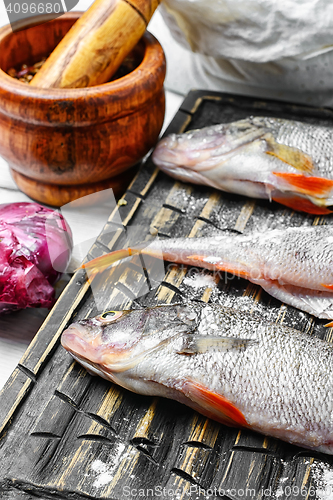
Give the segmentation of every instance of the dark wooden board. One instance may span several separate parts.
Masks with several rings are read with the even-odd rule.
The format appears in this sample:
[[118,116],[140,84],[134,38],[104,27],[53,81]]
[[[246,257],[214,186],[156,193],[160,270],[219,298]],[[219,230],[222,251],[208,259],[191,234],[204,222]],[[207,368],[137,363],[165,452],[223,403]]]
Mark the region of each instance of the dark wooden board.
[[[270,321],[293,326],[310,334],[332,341],[332,330],[308,314],[282,304],[268,295],[260,288],[242,279],[233,279],[224,272],[214,276],[210,288],[191,287],[188,278],[196,272],[208,272],[155,261],[145,263],[148,270],[144,270],[139,255],[95,277],[90,286],[82,270],[75,275],[48,316],[0,395],[0,497],[7,500],[58,499],[75,499],[171,498],[180,499],[221,498],[231,500],[243,498],[260,499],[330,499],[333,494],[333,459],[245,430],[231,429],[212,421],[173,401],[135,395],[97,377],[92,377],[60,346],[60,337],[64,328],[74,320],[92,316],[103,310],[178,301],[186,297],[234,306],[250,314],[261,314]],[[158,171],[149,157],[124,195],[119,205],[109,218],[87,257],[89,259],[131,243],[150,240],[156,234],[165,237],[214,235],[226,228],[249,232],[254,229],[332,223],[332,217],[320,217],[297,213],[277,204],[214,191],[209,188],[179,183]],[[333,126],[333,111],[204,91],[193,91],[188,95],[166,133],[177,132],[241,118],[253,114],[286,117]]]

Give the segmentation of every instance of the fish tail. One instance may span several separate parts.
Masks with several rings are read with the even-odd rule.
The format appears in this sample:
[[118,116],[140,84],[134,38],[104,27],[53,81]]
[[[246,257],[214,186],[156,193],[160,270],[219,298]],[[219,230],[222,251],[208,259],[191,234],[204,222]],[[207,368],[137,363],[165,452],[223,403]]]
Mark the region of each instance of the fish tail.
[[158,241],[148,244],[143,244],[114,251],[101,256],[82,264],[78,269],[85,269],[91,271],[92,273],[97,272],[101,272],[114,263],[131,256],[140,253],[154,257],[162,260],[167,259],[173,260],[175,262],[183,262],[182,258],[177,253],[172,251],[172,249],[168,249],[168,245],[163,245],[163,241]]
[[132,255],[140,251],[130,248],[125,249],[117,250],[93,259],[91,261],[84,263],[78,268],[75,270],[84,269],[94,272],[101,272],[112,264]]

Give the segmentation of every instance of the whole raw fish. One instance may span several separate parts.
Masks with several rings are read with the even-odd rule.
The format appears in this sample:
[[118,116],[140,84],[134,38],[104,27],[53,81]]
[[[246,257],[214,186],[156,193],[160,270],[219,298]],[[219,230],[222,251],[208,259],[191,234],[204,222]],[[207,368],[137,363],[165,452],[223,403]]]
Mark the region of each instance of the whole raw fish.
[[119,250],[95,259],[81,267],[100,270],[114,262],[129,255],[140,252],[173,262],[202,267],[215,271],[225,271],[244,278],[260,286],[275,298],[320,318],[333,319],[333,226],[323,226],[297,227],[259,232],[246,235],[225,233],[212,237],[198,238],[184,238],[157,240],[123,250]]
[[74,358],[93,374],[97,374],[127,389],[141,394],[167,397],[188,405],[208,417],[230,426],[243,427],[305,447],[333,455],[333,345],[327,342],[290,328],[264,321],[233,309],[202,303],[188,303],[183,305],[160,306],[146,309],[123,311],[107,311],[98,317],[78,321],[63,332],[61,342]]
[[211,186],[222,190],[252,197],[274,200],[293,209],[315,214],[330,214],[333,203],[333,128],[318,126],[300,122],[268,117],[249,117],[249,118],[226,124],[220,124],[177,135],[173,133],[160,141],[153,154],[153,160],[158,167],[170,175],[183,181]]

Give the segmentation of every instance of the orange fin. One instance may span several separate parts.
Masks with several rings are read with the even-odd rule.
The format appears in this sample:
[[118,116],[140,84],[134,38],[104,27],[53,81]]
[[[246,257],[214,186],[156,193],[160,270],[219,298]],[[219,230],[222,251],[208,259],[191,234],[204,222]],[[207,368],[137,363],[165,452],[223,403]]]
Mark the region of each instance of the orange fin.
[[83,264],[76,270],[81,269],[94,270],[92,271],[100,272],[104,270],[112,264],[129,256],[137,252],[129,248],[126,249],[118,250],[106,254],[96,258],[88,262]]
[[247,426],[247,422],[241,411],[225,397],[210,390],[208,388],[197,382],[190,380],[186,382],[186,395],[200,407],[199,411],[208,417],[230,426]]
[[271,134],[267,134],[265,137],[267,146],[271,149],[266,150],[266,154],[274,156],[280,160],[292,166],[298,170],[307,173],[311,174],[313,172],[314,168],[313,162],[310,156],[301,150],[299,149],[282,144],[276,142]]
[[311,201],[301,197],[295,196],[290,197],[284,196],[278,197],[280,196],[273,196],[272,199],[277,202],[288,207],[296,211],[301,211],[312,214],[319,215],[326,215],[332,213],[329,209],[315,205]]
[[197,261],[199,267],[204,267],[210,269],[212,268],[233,274],[236,276],[243,277],[247,278],[250,274],[244,270],[239,269],[236,267],[229,264],[222,263],[218,261],[214,262],[215,257],[211,257],[206,255],[192,255],[187,257],[187,259],[193,262]]
[[324,325],[324,327],[333,327],[333,321],[330,322]]
[[273,175],[282,179],[290,185],[298,189],[299,191],[312,196],[329,194],[333,187],[333,180],[320,177],[302,175],[302,174],[289,173],[277,172],[273,172]]
[[322,286],[327,289],[331,291],[333,291],[333,284],[327,284],[321,283],[321,287]]

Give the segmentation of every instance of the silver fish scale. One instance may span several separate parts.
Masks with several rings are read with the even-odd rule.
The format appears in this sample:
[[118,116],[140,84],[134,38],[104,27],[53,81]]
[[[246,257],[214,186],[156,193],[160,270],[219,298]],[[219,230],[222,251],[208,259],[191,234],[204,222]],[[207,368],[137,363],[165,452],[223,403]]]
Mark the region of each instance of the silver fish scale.
[[326,127],[299,122],[275,118],[256,117],[251,120],[257,126],[268,128],[278,143],[299,149],[311,156],[317,169],[321,176],[332,174],[333,170],[333,129]]
[[273,324],[267,324],[246,314],[211,305],[202,307],[194,306],[198,314],[201,310],[198,332],[203,335],[217,334],[222,336],[250,339],[257,341],[243,350],[213,348],[205,352],[190,356],[177,354],[177,343],[172,342],[147,358],[142,365],[137,367],[138,373],[168,387],[182,391],[186,380],[195,380],[212,391],[221,394],[233,403],[244,415],[251,428],[260,432],[303,444],[316,446],[326,440],[332,439],[333,415],[332,399],[333,389],[332,377],[333,355],[333,347],[327,343],[292,329]]
[[249,236],[230,239],[230,244],[234,247],[233,251],[239,255],[239,259],[251,262],[251,254],[255,260],[260,270],[266,268],[268,272],[278,277],[283,275],[285,282],[301,284],[303,280],[308,288],[320,289],[321,283],[333,283],[333,226],[327,226],[311,227],[291,228],[287,230],[273,230],[265,234],[259,233]]
[[178,263],[203,267],[215,272],[227,271],[232,275],[245,277],[250,281],[261,286],[274,297],[285,303],[323,319],[333,319],[333,225],[328,225],[292,227],[285,229],[276,229],[246,234],[232,235],[227,231],[214,236],[187,238],[171,238],[152,241],[147,247],[143,245],[136,247],[144,253],[162,256],[166,260]]

